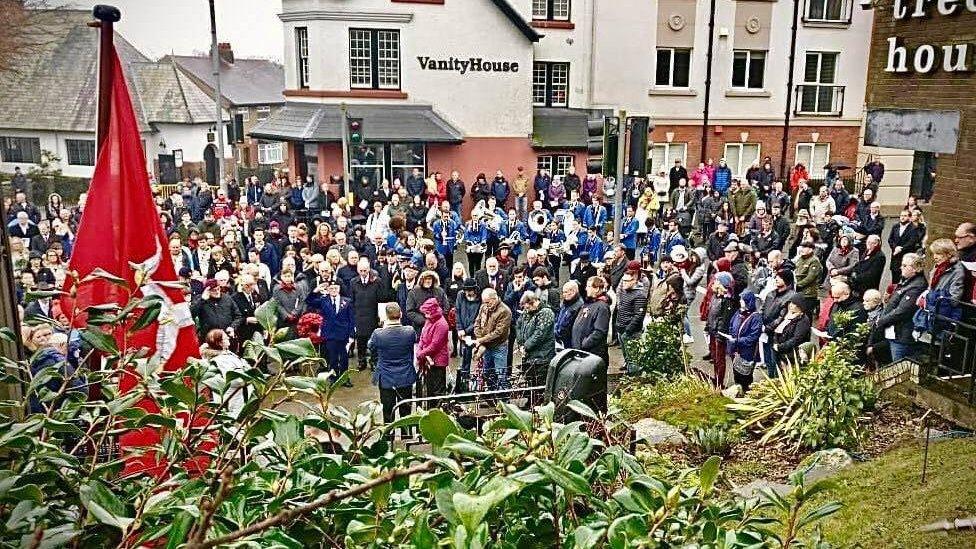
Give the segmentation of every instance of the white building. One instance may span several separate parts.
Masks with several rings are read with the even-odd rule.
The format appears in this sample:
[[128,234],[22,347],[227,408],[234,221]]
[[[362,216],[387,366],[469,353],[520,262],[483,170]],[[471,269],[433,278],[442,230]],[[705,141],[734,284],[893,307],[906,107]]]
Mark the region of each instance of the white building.
[[[11,173],[17,166],[26,172],[41,162],[43,151],[49,151],[61,160],[51,168],[60,168],[65,176],[91,177],[95,162],[95,117],[98,31],[85,25],[91,20],[90,12],[67,10],[52,13],[49,37],[42,41],[42,46],[21,60],[18,70],[6,76],[0,90],[0,172]],[[227,131],[216,131],[215,103],[197,85],[170,62],[151,62],[116,32],[115,40],[141,131],[148,170],[159,180],[173,182],[184,176],[199,176],[214,182],[217,166],[216,139],[227,136]],[[224,157],[233,161],[233,147],[227,146]],[[176,166],[178,157],[182,157],[182,167]],[[225,113],[225,125],[230,117]]]
[[[653,169],[671,165],[676,157],[693,166],[703,158],[727,157],[735,172],[742,174],[751,163],[769,155],[775,168],[803,161],[817,178],[828,161],[855,163],[863,106],[872,13],[854,9],[852,0],[798,0],[795,37],[793,2],[760,0],[380,0],[283,0],[281,19],[285,27],[286,108],[252,130],[252,136],[289,141],[292,170],[324,177],[342,173],[339,104],[346,103],[350,117],[362,118],[372,165],[352,170],[358,175],[393,178],[415,164],[426,171],[458,169],[469,182],[478,173],[511,172],[520,164],[533,174],[537,165],[563,171],[573,162],[582,170],[586,153],[586,120],[597,112],[625,108],[632,115],[650,115],[656,127],[650,136]],[[783,159],[784,125],[790,118]],[[792,53],[793,83],[788,86]],[[702,124],[707,105],[708,124]]]

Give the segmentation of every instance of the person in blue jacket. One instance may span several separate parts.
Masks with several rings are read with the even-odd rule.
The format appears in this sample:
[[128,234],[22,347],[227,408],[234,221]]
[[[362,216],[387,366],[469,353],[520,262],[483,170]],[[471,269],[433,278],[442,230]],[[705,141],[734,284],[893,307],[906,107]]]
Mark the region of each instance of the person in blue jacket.
[[455,393],[462,393],[470,391],[470,377],[473,347],[463,342],[464,337],[474,337],[474,325],[480,309],[481,303],[479,288],[477,282],[474,278],[468,277],[463,281],[462,292],[458,295],[455,305],[456,310],[457,334],[462,341],[461,346],[461,363],[457,373],[455,385]]
[[752,291],[747,289],[740,296],[740,305],[739,309],[730,322],[726,352],[732,360],[735,383],[741,386],[744,392],[748,391],[753,381],[753,372],[758,359],[758,342],[763,330],[762,316],[756,309],[756,296]]
[[532,230],[530,226],[527,227],[529,244],[531,248],[538,249],[541,244],[542,238],[542,234],[548,224],[553,218],[552,213],[543,207],[543,202],[537,199],[533,204],[533,210],[529,213],[528,218],[530,221],[542,218],[544,222],[542,230],[538,231]]
[[570,192],[570,198],[565,205],[565,209],[572,213],[575,219],[580,220],[582,219],[584,212],[586,208],[586,204],[580,199],[579,192],[575,190]]
[[660,229],[657,225],[657,221],[649,216],[645,222],[647,226],[647,242],[641,250],[641,260],[647,257],[650,262],[656,264],[660,259],[660,255],[662,239],[662,233]]
[[420,168],[414,168],[410,176],[408,176],[405,183],[405,187],[408,193],[411,197],[416,196],[424,197],[426,193],[426,183]]
[[551,175],[544,168],[537,173],[534,179],[533,185],[536,196],[536,200],[543,204],[547,199],[548,191],[552,181]]
[[482,220],[471,218],[464,227],[463,238],[466,249],[466,255],[468,259],[468,273],[474,273],[481,269],[482,262],[486,248],[488,236],[488,232],[485,224]]
[[673,217],[667,221],[667,230],[661,234],[660,239],[661,243],[660,248],[660,253],[663,254],[670,255],[672,250],[677,246],[687,246],[687,242],[681,234],[677,225],[677,222]]
[[529,241],[529,231],[527,225],[522,221],[518,219],[517,211],[514,209],[510,209],[505,223],[501,225],[500,238],[503,240],[508,240],[512,246],[511,253],[513,257],[517,259],[521,255],[523,243]]
[[730,188],[733,176],[731,169],[726,165],[726,161],[723,157],[719,162],[719,166],[715,169],[714,174],[713,189],[717,190],[724,197],[726,197]]
[[447,212],[441,210],[440,217],[433,222],[431,228],[437,253],[448,263],[453,263],[453,254],[457,243],[458,235],[462,233],[462,225],[451,217],[451,212],[448,208]]
[[606,250],[605,244],[598,234],[598,228],[594,226],[590,226],[585,232],[581,230],[578,236],[578,243],[573,255],[573,259],[579,259],[584,252],[589,253],[589,257],[595,257],[600,258],[604,257]]
[[[348,345],[354,341],[355,331],[355,323],[353,307],[350,299],[340,297],[340,283],[334,279],[321,284],[312,291],[306,299],[309,309],[316,312],[322,316],[323,320],[320,334],[322,338],[320,349],[320,355],[324,355],[330,368],[337,378],[348,370],[349,357],[348,352]],[[344,386],[351,387],[351,382],[347,379]]]
[[496,170],[496,175],[491,184],[491,193],[494,196],[499,207],[503,208],[506,206],[507,200],[511,192],[510,184],[504,176],[503,172],[500,170]]
[[608,218],[608,214],[607,209],[602,205],[599,196],[593,196],[591,205],[585,207],[583,211],[582,220],[582,225],[590,227],[596,226],[600,234],[603,235],[603,229]]
[[[387,425],[394,421],[394,413],[400,401],[413,398],[413,387],[418,379],[414,365],[414,347],[417,337],[415,330],[410,326],[401,325],[402,310],[397,303],[386,303],[385,310],[387,320],[384,326],[373,332],[367,344],[368,351],[374,357],[375,363],[372,382],[379,387],[384,421]],[[404,410],[400,416],[408,415],[411,410]]]
[[637,238],[637,234],[639,223],[635,218],[635,209],[631,206],[627,206],[625,218],[621,221],[620,238],[621,244],[624,246],[628,259],[632,260],[636,257]]

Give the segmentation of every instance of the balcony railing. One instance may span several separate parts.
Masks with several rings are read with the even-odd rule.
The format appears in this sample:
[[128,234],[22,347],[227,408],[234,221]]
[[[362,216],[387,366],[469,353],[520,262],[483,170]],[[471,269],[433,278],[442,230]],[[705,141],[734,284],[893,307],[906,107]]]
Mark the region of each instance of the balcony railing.
[[849,25],[851,22],[852,14],[853,0],[806,0],[805,10],[803,16],[803,23],[813,25],[823,24],[836,25]]
[[796,86],[794,114],[798,116],[841,116],[843,112],[845,86],[822,84],[801,84]]

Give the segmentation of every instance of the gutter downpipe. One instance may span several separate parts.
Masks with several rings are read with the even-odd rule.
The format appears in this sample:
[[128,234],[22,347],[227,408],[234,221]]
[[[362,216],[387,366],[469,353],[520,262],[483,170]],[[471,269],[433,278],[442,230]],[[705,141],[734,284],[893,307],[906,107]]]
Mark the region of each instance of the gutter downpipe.
[[784,121],[781,156],[780,163],[780,178],[785,181],[786,173],[787,152],[789,135],[794,83],[794,74],[798,26],[797,23],[799,11],[799,0],[793,0],[793,16],[791,32],[791,42],[788,63],[788,78],[786,88],[786,106],[784,114]]
[[699,162],[705,162],[707,158],[708,130],[710,107],[710,99],[712,72],[714,41],[714,35],[716,4],[717,0],[710,0],[710,12],[708,30],[708,44],[706,62],[706,68],[704,98],[703,115],[701,135],[701,148]]

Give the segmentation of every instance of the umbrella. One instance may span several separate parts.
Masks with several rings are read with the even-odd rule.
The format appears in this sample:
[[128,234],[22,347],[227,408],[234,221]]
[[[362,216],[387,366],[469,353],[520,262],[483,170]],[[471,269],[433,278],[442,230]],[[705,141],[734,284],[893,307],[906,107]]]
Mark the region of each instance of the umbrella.
[[828,170],[844,170],[851,169],[851,166],[849,164],[841,162],[832,162],[825,165],[823,169]]

